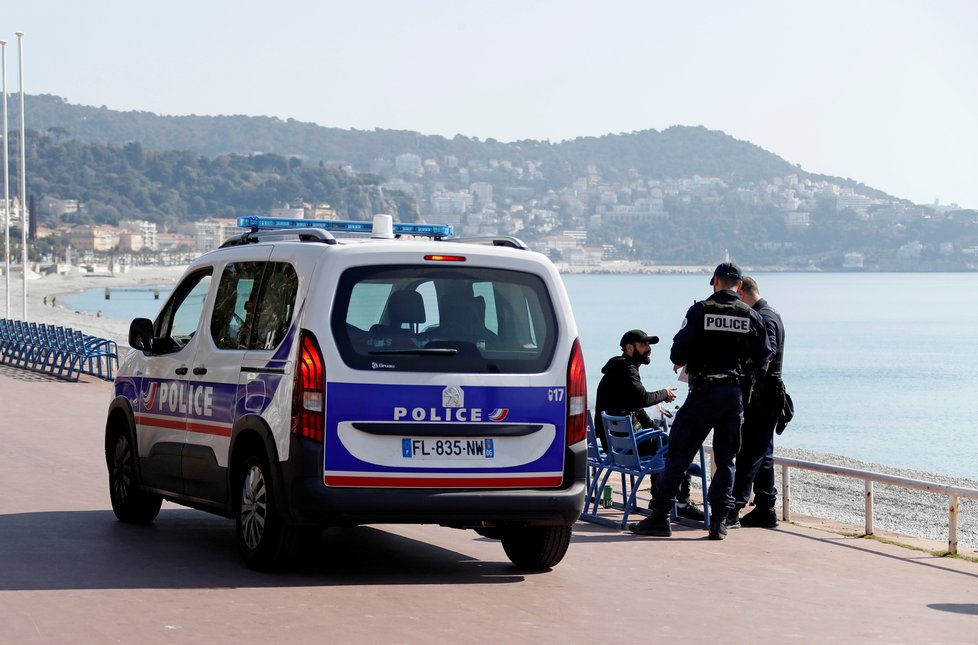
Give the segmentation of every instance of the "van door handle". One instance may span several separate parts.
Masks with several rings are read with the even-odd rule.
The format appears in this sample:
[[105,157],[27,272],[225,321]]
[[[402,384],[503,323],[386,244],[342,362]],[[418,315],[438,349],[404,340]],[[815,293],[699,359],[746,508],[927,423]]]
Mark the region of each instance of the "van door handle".
[[174,369],[177,375],[186,375],[189,369],[185,366]]
[[207,368],[205,367],[197,367],[193,368],[193,374],[196,375],[203,375],[207,373]]

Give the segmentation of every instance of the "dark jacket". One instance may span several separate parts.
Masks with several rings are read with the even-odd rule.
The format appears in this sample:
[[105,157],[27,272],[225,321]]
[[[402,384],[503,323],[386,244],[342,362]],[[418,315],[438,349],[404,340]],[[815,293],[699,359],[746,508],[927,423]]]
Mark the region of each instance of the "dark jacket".
[[641,381],[637,363],[623,354],[609,359],[602,369],[602,377],[598,385],[595,406],[594,424],[597,436],[606,452],[608,448],[601,417],[602,411],[614,416],[622,416],[631,415],[635,424],[642,428],[653,427],[653,421],[643,409],[664,401],[668,395],[666,389],[651,392],[647,391]]
[[769,343],[774,348],[774,353],[764,377],[754,383],[749,412],[765,415],[780,414],[785,404],[785,393],[782,381],[782,369],[785,333],[784,327],[780,314],[763,297],[753,305],[753,309],[759,313],[763,320]]
[[[674,365],[685,365],[688,376],[705,375],[724,375],[740,379],[751,376],[747,371],[749,362],[753,367],[754,379],[762,379],[774,351],[765,329],[764,321],[759,313],[747,307],[750,322],[748,332],[741,338],[731,333],[731,342],[737,343],[724,359],[717,361],[717,357],[710,355],[707,340],[704,329],[704,312],[702,303],[696,302],[689,308],[680,330],[674,337],[670,357]],[[726,304],[742,302],[733,290],[720,290],[706,300]]]

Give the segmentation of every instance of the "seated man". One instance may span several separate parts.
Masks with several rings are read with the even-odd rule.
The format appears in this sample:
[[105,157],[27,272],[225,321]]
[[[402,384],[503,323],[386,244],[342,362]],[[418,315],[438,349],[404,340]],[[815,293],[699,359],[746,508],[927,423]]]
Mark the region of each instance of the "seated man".
[[[621,338],[622,355],[610,358],[602,369],[602,377],[597,389],[594,420],[596,434],[606,452],[608,447],[601,416],[602,412],[616,416],[631,416],[636,429],[651,428],[655,425],[644,409],[662,402],[671,403],[676,397],[676,387],[669,387],[653,392],[646,391],[639,375],[639,366],[651,363],[651,345],[658,343],[658,337],[646,335],[644,331],[635,329],[627,332]],[[690,479],[688,473],[677,500],[677,515],[692,520],[703,521],[704,516],[701,510],[690,502]],[[658,450],[658,442],[651,440],[638,443],[639,455],[652,455]],[[655,483],[653,475],[653,488]]]

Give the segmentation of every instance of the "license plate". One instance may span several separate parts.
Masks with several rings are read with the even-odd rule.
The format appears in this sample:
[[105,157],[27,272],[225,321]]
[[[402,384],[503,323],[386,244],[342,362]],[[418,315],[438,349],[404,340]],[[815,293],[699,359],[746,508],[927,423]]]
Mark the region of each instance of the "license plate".
[[486,438],[461,439],[457,438],[413,438],[402,438],[402,457],[413,459],[446,459],[469,460],[494,459],[494,450],[493,439]]

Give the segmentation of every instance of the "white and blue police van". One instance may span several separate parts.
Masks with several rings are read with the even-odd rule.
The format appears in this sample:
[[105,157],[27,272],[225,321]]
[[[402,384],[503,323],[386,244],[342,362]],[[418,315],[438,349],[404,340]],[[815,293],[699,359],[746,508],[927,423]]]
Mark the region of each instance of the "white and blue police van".
[[584,502],[586,451],[586,384],[582,353],[566,290],[552,262],[513,237],[453,239],[451,226],[395,223],[383,214],[370,223],[241,217],[237,225],[249,230],[193,261],[154,320],[135,318],[128,333],[131,349],[121,363],[107,417],[105,443],[111,503],[116,516],[124,522],[149,523],[157,517],[163,499],[235,519],[237,543],[246,562],[255,569],[277,568],[292,559],[305,528],[391,523],[435,523],[498,538],[512,563],[525,568],[550,568],[562,559]]

